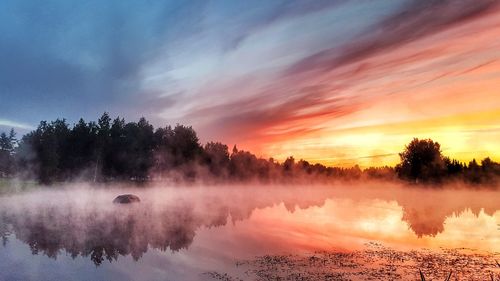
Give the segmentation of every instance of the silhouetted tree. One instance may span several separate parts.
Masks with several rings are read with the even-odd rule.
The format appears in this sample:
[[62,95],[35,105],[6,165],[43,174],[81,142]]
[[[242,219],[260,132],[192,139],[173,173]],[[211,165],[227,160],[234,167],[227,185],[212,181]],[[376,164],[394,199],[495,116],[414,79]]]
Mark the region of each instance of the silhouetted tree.
[[481,165],[482,173],[484,174],[484,178],[486,182],[488,182],[492,183],[497,180],[497,179],[500,175],[500,164],[493,161],[488,157],[481,161]]
[[144,180],[147,178],[149,170],[153,164],[153,157],[152,153],[153,149],[153,133],[154,135],[153,127],[145,118],[141,118],[138,123],[127,123],[124,128],[125,132],[126,152],[126,159],[127,167],[125,174],[135,179]]
[[114,179],[118,179],[122,177],[125,173],[126,168],[125,165],[127,156],[125,150],[126,147],[124,127],[125,127],[125,119],[118,117],[113,120],[109,133],[110,136],[108,149],[104,150],[103,169],[103,173],[109,178]]
[[23,167],[35,172],[37,179],[42,183],[49,183],[55,180],[60,180],[64,178],[64,173],[69,161],[69,144],[68,140],[71,132],[68,125],[64,119],[58,119],[50,123],[42,120],[36,130],[26,135],[21,139],[19,152],[20,161],[23,165]]
[[210,172],[214,175],[218,177],[227,176],[227,170],[230,162],[230,158],[228,150],[228,146],[219,142],[210,142],[205,145],[204,150],[204,164],[208,166]]
[[464,169],[464,165],[458,161],[454,159],[452,160],[448,157],[444,157],[443,159],[445,164],[448,176],[455,176],[460,175],[463,173]]
[[406,146],[404,151],[399,154],[401,161],[396,167],[396,170],[400,178],[407,179],[418,182],[419,181],[439,181],[444,174],[445,176],[445,163],[441,153],[440,144],[429,139],[420,140],[416,137]]
[[356,165],[352,167],[347,169],[347,174],[348,179],[360,179],[362,175],[362,171],[360,167],[356,163]]
[[103,180],[133,180],[138,181],[163,179],[167,176],[174,180],[181,179],[193,180],[199,177],[208,175],[218,179],[238,181],[287,182],[301,183],[313,181],[321,181],[361,179],[379,179],[391,180],[397,177],[414,182],[439,182],[447,178],[460,179],[472,183],[495,183],[500,175],[500,164],[486,158],[479,164],[474,160],[467,165],[443,156],[438,143],[428,139],[413,139],[400,154],[401,162],[395,168],[387,167],[371,167],[363,170],[357,165],[349,168],[339,167],[329,167],[318,163],[312,164],[302,159],[298,161],[289,156],[282,164],[273,159],[263,159],[247,151],[238,150],[235,144],[230,155],[227,145],[217,142],[210,142],[202,146],[195,131],[192,127],[180,125],[161,127],[155,130],[144,117],[137,122],[126,123],[123,118],[118,117],[112,120],[106,111],[96,122],[87,122],[81,119],[71,128],[63,118],[50,122],[42,121],[36,129],[22,137],[18,145],[13,129],[9,135],[4,133],[0,134],[0,177],[11,176],[14,171],[18,171],[18,176],[35,178],[42,183],[72,179],[77,177],[92,181]]
[[180,125],[178,124],[173,130],[171,145],[171,149],[174,159],[174,167],[182,164],[187,162],[191,162],[201,155],[202,149],[198,138],[196,133],[192,127]]
[[464,171],[463,173],[465,181],[470,183],[477,184],[494,184],[499,181],[500,173],[500,164],[493,161],[488,157],[481,161],[480,166],[475,159],[469,162],[468,166],[464,167]]
[[97,148],[98,126],[93,122],[87,123],[81,118],[78,123],[72,128],[68,139],[67,148],[68,149],[65,162],[65,169],[67,169],[69,173],[65,178],[70,178],[74,176],[80,176],[89,180],[93,178],[94,166],[97,160]]
[[234,145],[233,151],[231,155],[230,160],[229,170],[230,176],[237,180],[248,180],[255,179],[258,174],[258,161],[257,157],[249,152],[245,151],[239,150]]
[[97,139],[96,156],[96,161],[94,169],[93,178],[93,182],[97,181],[98,177],[105,175],[104,166],[103,162],[105,161],[105,158],[111,148],[110,146],[111,138],[111,119],[108,113],[104,112],[100,118],[99,118],[97,123],[98,127]]
[[157,177],[162,178],[165,170],[177,169],[188,178],[192,178],[196,176],[196,170],[194,166],[195,162],[200,159],[203,153],[203,148],[199,142],[196,132],[190,127],[177,124],[173,129],[169,126],[162,128],[158,128],[154,133],[154,146],[153,150],[154,158],[154,165],[152,170]]
[[366,168],[363,172],[366,176],[367,178],[372,179],[378,179],[391,180],[395,178],[395,172],[393,167],[385,166],[381,167],[372,167]]
[[16,135],[13,129],[11,129],[8,136],[4,131],[0,135],[0,177],[6,177],[11,176],[14,170],[14,164],[15,166],[14,158],[16,141]]
[[159,179],[163,179],[163,172],[173,167],[172,143],[173,135],[174,133],[170,125],[163,128],[158,128],[154,133],[153,138],[154,146],[153,157],[154,157],[153,172]]

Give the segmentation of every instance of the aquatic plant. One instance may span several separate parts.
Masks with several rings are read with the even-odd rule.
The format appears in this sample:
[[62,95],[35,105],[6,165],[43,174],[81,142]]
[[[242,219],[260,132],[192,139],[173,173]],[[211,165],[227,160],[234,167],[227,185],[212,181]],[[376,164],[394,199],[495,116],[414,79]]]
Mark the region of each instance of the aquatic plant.
[[[425,277],[421,270],[419,268],[419,272],[421,280],[422,281],[426,281]],[[452,273],[452,271],[450,271],[450,272],[445,280],[445,281],[449,281],[451,277]]]

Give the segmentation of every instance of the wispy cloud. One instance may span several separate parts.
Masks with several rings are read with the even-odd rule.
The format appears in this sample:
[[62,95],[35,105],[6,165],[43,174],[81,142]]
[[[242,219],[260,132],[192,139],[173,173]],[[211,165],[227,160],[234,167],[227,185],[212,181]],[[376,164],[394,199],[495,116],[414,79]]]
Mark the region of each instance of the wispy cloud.
[[498,6],[500,2],[487,0],[467,0],[463,1],[414,1],[409,4],[396,13],[386,18],[382,19],[375,27],[364,34],[341,46],[323,50],[307,57],[292,66],[288,71],[292,73],[310,71],[315,69],[328,70],[348,64],[356,62],[380,52],[390,51],[390,49],[438,32],[473,19],[491,11]]
[[28,130],[35,128],[34,127],[28,124],[20,123],[15,121],[3,119],[0,119],[0,126],[6,127],[10,127],[15,129],[19,129]]

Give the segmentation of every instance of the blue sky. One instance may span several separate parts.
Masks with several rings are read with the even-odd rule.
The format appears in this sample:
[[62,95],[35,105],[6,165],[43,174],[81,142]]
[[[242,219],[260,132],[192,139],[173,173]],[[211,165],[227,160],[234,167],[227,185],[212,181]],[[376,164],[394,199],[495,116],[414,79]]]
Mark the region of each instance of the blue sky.
[[[393,9],[393,1],[369,2],[353,5],[341,1],[120,1],[7,1],[0,2],[0,125],[7,126],[19,125],[20,129],[35,125],[41,120],[63,117],[74,122],[78,117],[94,118],[106,111],[133,119],[145,115],[159,125],[164,122],[181,122],[193,105],[187,97],[200,95],[211,100],[210,90],[203,94],[205,84],[226,82],[232,78],[237,79],[248,75],[261,76],[261,71],[272,73],[302,57],[332,45],[339,44],[365,29]],[[168,109],[181,95],[183,103],[170,113]]]

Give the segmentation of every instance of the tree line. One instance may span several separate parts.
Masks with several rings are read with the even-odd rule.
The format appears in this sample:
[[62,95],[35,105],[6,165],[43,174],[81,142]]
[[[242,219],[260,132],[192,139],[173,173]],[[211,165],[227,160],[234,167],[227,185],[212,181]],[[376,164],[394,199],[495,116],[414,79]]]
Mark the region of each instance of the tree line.
[[99,182],[114,181],[140,181],[163,180],[183,181],[188,180],[227,181],[293,182],[328,181],[339,179],[345,180],[372,179],[394,180],[398,178],[414,182],[442,182],[448,180],[461,180],[473,183],[492,183],[500,174],[500,164],[487,158],[478,163],[474,160],[467,164],[443,156],[438,143],[431,140],[414,139],[400,155],[401,161],[396,167],[371,167],[363,170],[357,165],[351,168],[331,167],[289,157],[281,163],[273,159],[263,159],[247,151],[238,150],[235,145],[230,152],[228,146],[219,142],[209,142],[202,146],[193,127],[181,125],[160,127],[155,129],[144,117],[137,122],[127,122],[119,117],[113,119],[105,112],[97,121],[86,122],[83,118],[71,127],[64,118],[50,122],[41,121],[37,128],[18,140],[14,131],[0,134],[0,177],[18,177],[28,179],[34,179],[43,184],[71,180],[82,180]]
[[483,159],[479,163],[474,159],[468,163],[463,163],[459,161],[443,155],[440,144],[430,139],[422,139],[414,138],[399,155],[401,160],[399,164],[394,168],[399,178],[412,182],[437,183],[441,183],[447,181],[463,181],[467,183],[478,184],[493,184],[497,183],[500,176],[500,163],[493,161],[488,157]]

